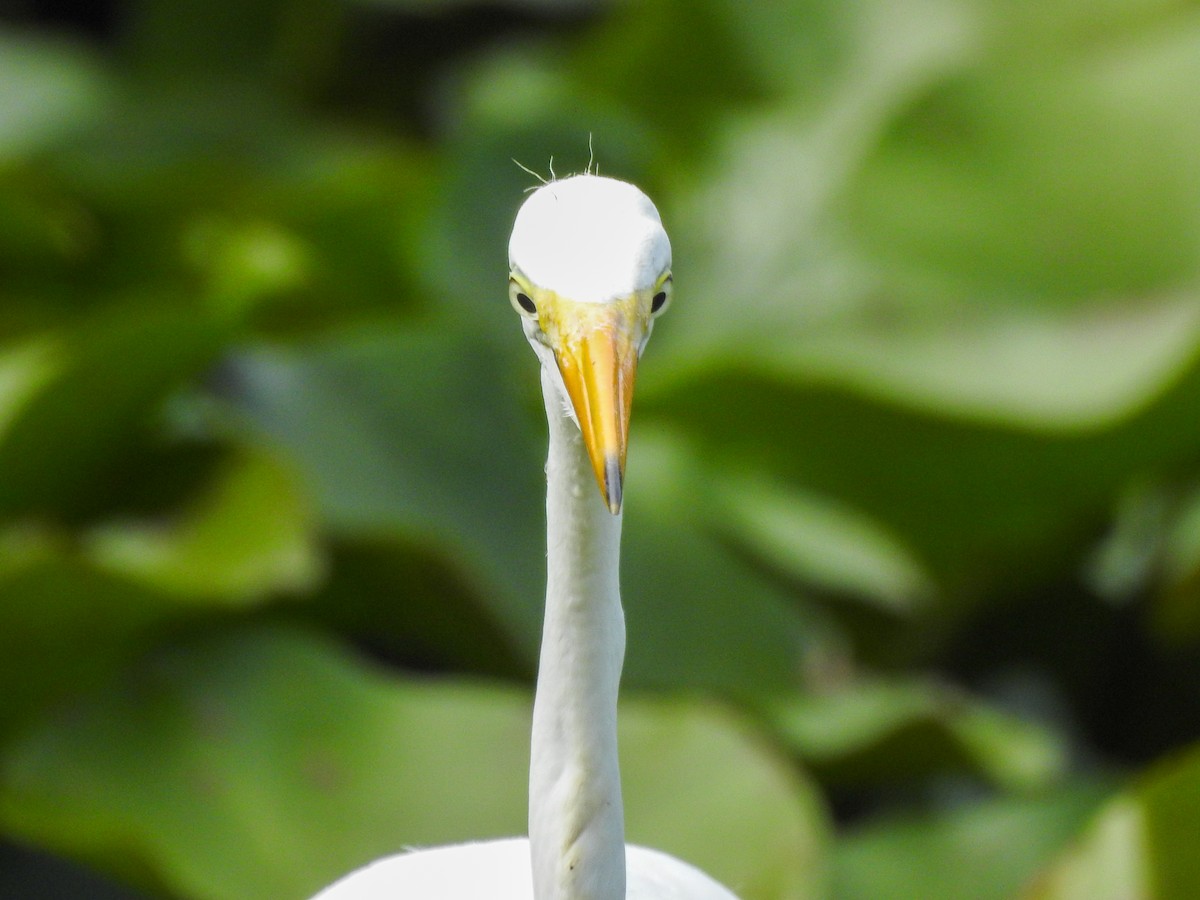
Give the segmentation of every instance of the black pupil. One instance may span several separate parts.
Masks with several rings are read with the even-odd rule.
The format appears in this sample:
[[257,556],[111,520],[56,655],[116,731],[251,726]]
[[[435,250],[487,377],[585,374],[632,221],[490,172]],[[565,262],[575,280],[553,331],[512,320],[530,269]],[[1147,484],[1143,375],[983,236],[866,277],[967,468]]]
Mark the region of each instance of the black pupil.
[[518,292],[516,295],[517,302],[525,311],[531,314],[536,313],[536,306],[533,300],[526,294],[522,292]]
[[652,299],[651,312],[658,312],[663,306],[667,300],[667,296],[666,292],[658,292]]

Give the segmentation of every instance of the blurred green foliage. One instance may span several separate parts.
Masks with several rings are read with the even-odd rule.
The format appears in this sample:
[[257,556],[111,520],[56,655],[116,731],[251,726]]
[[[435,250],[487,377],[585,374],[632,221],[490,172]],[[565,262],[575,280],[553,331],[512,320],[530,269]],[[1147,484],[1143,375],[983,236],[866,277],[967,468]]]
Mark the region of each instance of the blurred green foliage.
[[660,326],[641,370],[629,465],[623,579],[629,630],[622,746],[630,838],[688,857],[752,900],[804,898],[1193,898],[1200,888],[1200,370],[1200,5],[1182,0],[808,0],[787,4],[693,0],[454,3],[450,0],[111,0],[87,8],[20,0],[0,17],[0,814],[0,896],[298,900],[361,862],[400,847],[523,832],[528,718],[541,615],[543,427],[535,367],[504,296],[506,231],[531,179],[512,159],[548,175],[587,166],[641,183],[659,203],[674,243],[679,302]]

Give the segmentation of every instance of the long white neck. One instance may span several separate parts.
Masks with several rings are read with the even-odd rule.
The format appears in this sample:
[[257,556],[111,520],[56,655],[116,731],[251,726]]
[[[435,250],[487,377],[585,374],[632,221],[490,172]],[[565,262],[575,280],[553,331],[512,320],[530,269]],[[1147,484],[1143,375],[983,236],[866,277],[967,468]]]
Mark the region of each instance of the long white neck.
[[529,821],[535,897],[539,900],[625,900],[625,857],[623,815],[617,747],[617,698],[625,644],[625,627],[618,582],[621,517],[610,514],[599,494],[578,427],[565,414],[558,390],[543,371],[543,385],[549,425],[549,454],[547,464],[548,581],[543,636],[533,716]]

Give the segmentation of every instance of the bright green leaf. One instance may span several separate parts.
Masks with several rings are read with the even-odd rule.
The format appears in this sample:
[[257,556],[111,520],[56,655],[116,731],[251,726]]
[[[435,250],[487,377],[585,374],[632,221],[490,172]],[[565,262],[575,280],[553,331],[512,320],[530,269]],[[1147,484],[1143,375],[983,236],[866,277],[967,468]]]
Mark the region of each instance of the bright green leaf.
[[158,590],[187,597],[227,599],[241,603],[278,592],[297,592],[312,588],[321,573],[309,511],[292,474],[263,453],[247,453],[229,460],[201,497],[168,527],[137,523],[111,523],[93,530],[84,539],[85,554],[98,569],[138,581]]
[[1059,862],[1036,879],[1022,896],[1023,900],[1148,900],[1161,896],[1150,891],[1143,823],[1137,805],[1131,801],[1119,800],[1109,805],[1100,819],[1086,830],[1076,845],[1063,854]]
[[956,292],[1020,298],[1051,297],[1068,302],[1096,296],[1140,296],[1193,281],[1200,273],[1200,243],[1195,226],[1200,210],[1200,179],[1190,161],[1200,131],[1200,25],[1191,9],[1120,32],[1107,41],[1079,49],[1027,41],[999,45],[995,60],[983,60],[915,97],[901,115],[895,117],[848,187],[842,221],[886,274],[884,279],[927,292],[937,284]]
[[840,594],[863,598],[890,612],[911,612],[930,598],[934,590],[930,577],[900,540],[869,519],[824,498],[794,492],[761,479],[744,479],[723,484],[714,493],[715,512],[711,513],[712,526],[729,534],[781,571],[798,580]]
[[33,397],[53,378],[61,364],[61,351],[53,341],[43,339],[16,344],[6,348],[0,354],[0,436],[6,431]]
[[820,693],[808,693],[778,701],[766,713],[784,739],[803,759],[827,777],[841,783],[862,784],[950,771],[970,771],[1008,790],[1030,790],[1044,787],[1062,774],[1067,763],[1064,743],[1050,732],[989,708],[983,702],[929,681],[858,681]]
[[975,579],[993,565],[1012,562],[1031,575],[1039,566],[1057,564],[1061,555],[1082,553],[1076,532],[1081,516],[1098,514],[1107,507],[1107,498],[1134,475],[1156,467],[1187,464],[1200,446],[1200,420],[1193,414],[1200,391],[1200,364],[1192,364],[1150,405],[1132,417],[1094,434],[1046,435],[967,423],[932,413],[916,414],[846,390],[756,374],[741,364],[712,367],[642,398],[641,416],[662,419],[683,435],[705,467],[748,470],[795,491],[815,493],[857,510],[903,537],[941,584]]
[[[530,706],[527,694],[476,685],[396,681],[364,669],[320,640],[289,632],[252,631],[161,654],[87,702],[47,721],[9,749],[0,768],[0,818],[12,832],[122,874],[200,900],[300,899],[355,865],[407,846],[524,832]],[[700,703],[624,704],[623,750],[630,836],[672,849],[730,883],[744,885],[747,900],[822,897],[824,824],[811,790],[736,719]]]
[[757,351],[755,364],[768,371],[786,372],[799,379],[846,385],[864,393],[943,414],[1053,432],[1103,428],[1120,421],[1154,400],[1200,357],[1200,305],[1191,297],[1059,313],[1011,312],[891,326],[886,331],[863,328],[819,335],[807,340],[769,341]]
[[5,85],[0,101],[0,162],[9,162],[33,151],[89,121],[100,109],[106,86],[96,65],[79,50],[66,44],[9,34],[0,34],[0,84]]
[[1194,852],[1194,836],[1200,828],[1200,755],[1195,750],[1151,768],[1127,790],[1110,802],[1065,854],[1041,876],[1025,897],[1029,900],[1116,900],[1193,897],[1200,893],[1200,860]]
[[835,897],[844,900],[1010,900],[1040,865],[1060,848],[1101,799],[1103,789],[1085,786],[1065,789],[1034,798],[1003,798],[940,811],[938,815],[898,817],[870,824],[844,837],[836,854]]

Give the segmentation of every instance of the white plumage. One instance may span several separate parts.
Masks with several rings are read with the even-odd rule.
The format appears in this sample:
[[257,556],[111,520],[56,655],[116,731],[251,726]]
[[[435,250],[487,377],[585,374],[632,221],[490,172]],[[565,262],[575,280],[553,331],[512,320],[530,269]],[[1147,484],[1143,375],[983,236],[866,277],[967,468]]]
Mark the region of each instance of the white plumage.
[[629,295],[648,285],[671,265],[671,248],[656,208],[643,192],[631,184],[607,178],[584,175],[551,182],[530,195],[517,214],[509,245],[509,261],[534,283],[580,303],[604,302]]
[[[314,900],[362,900],[443,898],[489,900],[534,900],[529,854],[529,841],[525,838],[506,839],[439,847],[400,854],[375,861],[317,896]],[[631,845],[627,849],[628,877],[626,900],[729,900],[734,896],[696,868],[657,850]]]
[[406,852],[374,862],[321,892],[314,900],[734,900],[734,894],[692,866],[658,851],[625,844],[617,743],[617,694],[626,640],[618,583],[623,477],[632,391],[637,362],[657,315],[669,304],[671,248],[656,208],[637,187],[612,179],[583,174],[542,186],[525,201],[517,216],[510,243],[510,299],[522,318],[524,331],[542,364],[542,382],[549,429],[547,472],[547,596],[533,720],[530,775],[529,836]]

